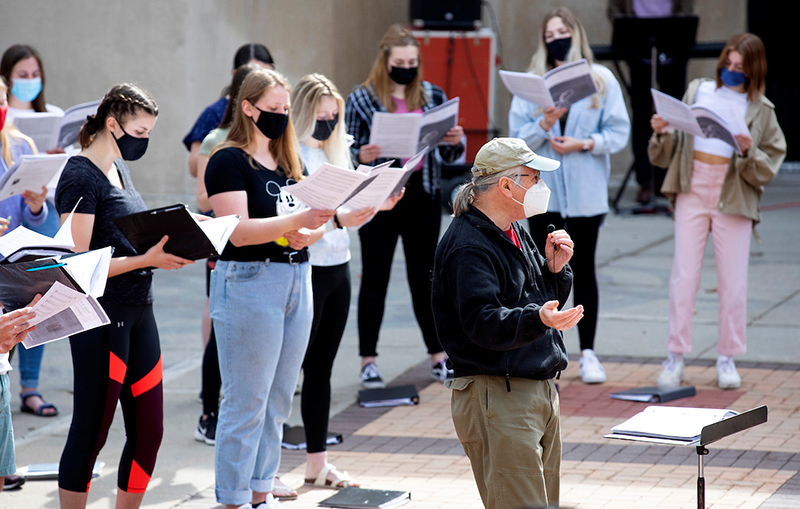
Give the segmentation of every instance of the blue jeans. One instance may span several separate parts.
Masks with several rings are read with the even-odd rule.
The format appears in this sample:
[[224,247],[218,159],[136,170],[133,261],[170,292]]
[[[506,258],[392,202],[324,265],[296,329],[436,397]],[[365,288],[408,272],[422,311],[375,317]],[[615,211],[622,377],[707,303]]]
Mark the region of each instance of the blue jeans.
[[210,293],[210,312],[215,330],[224,398],[221,405],[216,432],[215,456],[216,498],[222,504],[238,505],[251,502],[252,492],[270,492],[280,463],[282,428],[291,411],[292,399],[309,338],[313,314],[310,264],[306,262],[296,265],[285,263],[220,261],[212,273]]
[[7,374],[0,374],[0,477],[2,477],[13,474],[16,470],[15,446],[14,445],[13,428],[11,418],[10,402],[11,398],[9,387],[9,378]]
[[20,385],[25,388],[30,388],[34,389],[38,388],[39,378],[44,349],[44,344],[27,350],[24,346],[20,345],[16,348],[19,359]]

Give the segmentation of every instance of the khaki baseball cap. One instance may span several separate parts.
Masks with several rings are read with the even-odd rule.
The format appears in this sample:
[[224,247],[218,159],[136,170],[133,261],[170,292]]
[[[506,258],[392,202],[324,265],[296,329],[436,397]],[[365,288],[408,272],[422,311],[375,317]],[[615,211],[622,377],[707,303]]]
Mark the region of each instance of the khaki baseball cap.
[[472,170],[472,175],[477,177],[486,176],[522,165],[541,171],[553,171],[559,168],[561,162],[546,157],[540,156],[533,152],[522,139],[514,138],[495,138],[483,146],[477,153]]

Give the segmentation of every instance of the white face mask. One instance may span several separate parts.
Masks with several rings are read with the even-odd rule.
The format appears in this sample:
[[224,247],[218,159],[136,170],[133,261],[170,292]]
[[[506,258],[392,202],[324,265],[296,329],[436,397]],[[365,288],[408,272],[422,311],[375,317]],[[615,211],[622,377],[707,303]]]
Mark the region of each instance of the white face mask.
[[[550,195],[550,190],[546,185],[542,179],[537,183],[527,189],[524,198],[524,203],[521,203],[512,197],[513,200],[523,206],[526,217],[530,217],[536,215],[541,214],[546,212],[548,207]],[[519,183],[514,184],[522,187]]]

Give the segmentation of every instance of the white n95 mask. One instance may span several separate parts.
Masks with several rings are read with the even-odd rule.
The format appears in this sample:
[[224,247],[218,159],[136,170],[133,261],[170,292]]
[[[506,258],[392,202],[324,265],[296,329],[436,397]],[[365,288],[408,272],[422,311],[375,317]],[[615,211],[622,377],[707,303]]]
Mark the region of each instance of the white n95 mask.
[[550,195],[550,190],[542,179],[538,182],[526,190],[523,203],[521,203],[512,197],[515,202],[523,205],[526,217],[530,217],[536,215],[541,214],[546,212],[548,207]]

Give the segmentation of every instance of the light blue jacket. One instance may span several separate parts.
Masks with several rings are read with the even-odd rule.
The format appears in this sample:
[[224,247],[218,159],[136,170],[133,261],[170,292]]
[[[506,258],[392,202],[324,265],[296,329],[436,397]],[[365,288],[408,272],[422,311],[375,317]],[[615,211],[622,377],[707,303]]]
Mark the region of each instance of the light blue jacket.
[[606,93],[601,99],[601,108],[592,108],[592,98],[588,97],[574,103],[569,110],[563,135],[583,139],[594,138],[594,148],[588,152],[577,151],[564,155],[557,154],[548,143],[548,137],[562,135],[560,123],[556,122],[549,132],[544,131],[540,124],[544,111],[536,105],[514,96],[509,113],[509,136],[523,139],[535,153],[561,161],[561,167],[553,172],[542,172],[541,177],[552,191],[547,212],[560,212],[562,217],[591,217],[608,212],[608,183],[610,172],[610,154],[618,152],[626,147],[630,133],[630,122],[620,86],[611,71],[601,65],[593,64],[592,68],[606,83]]

